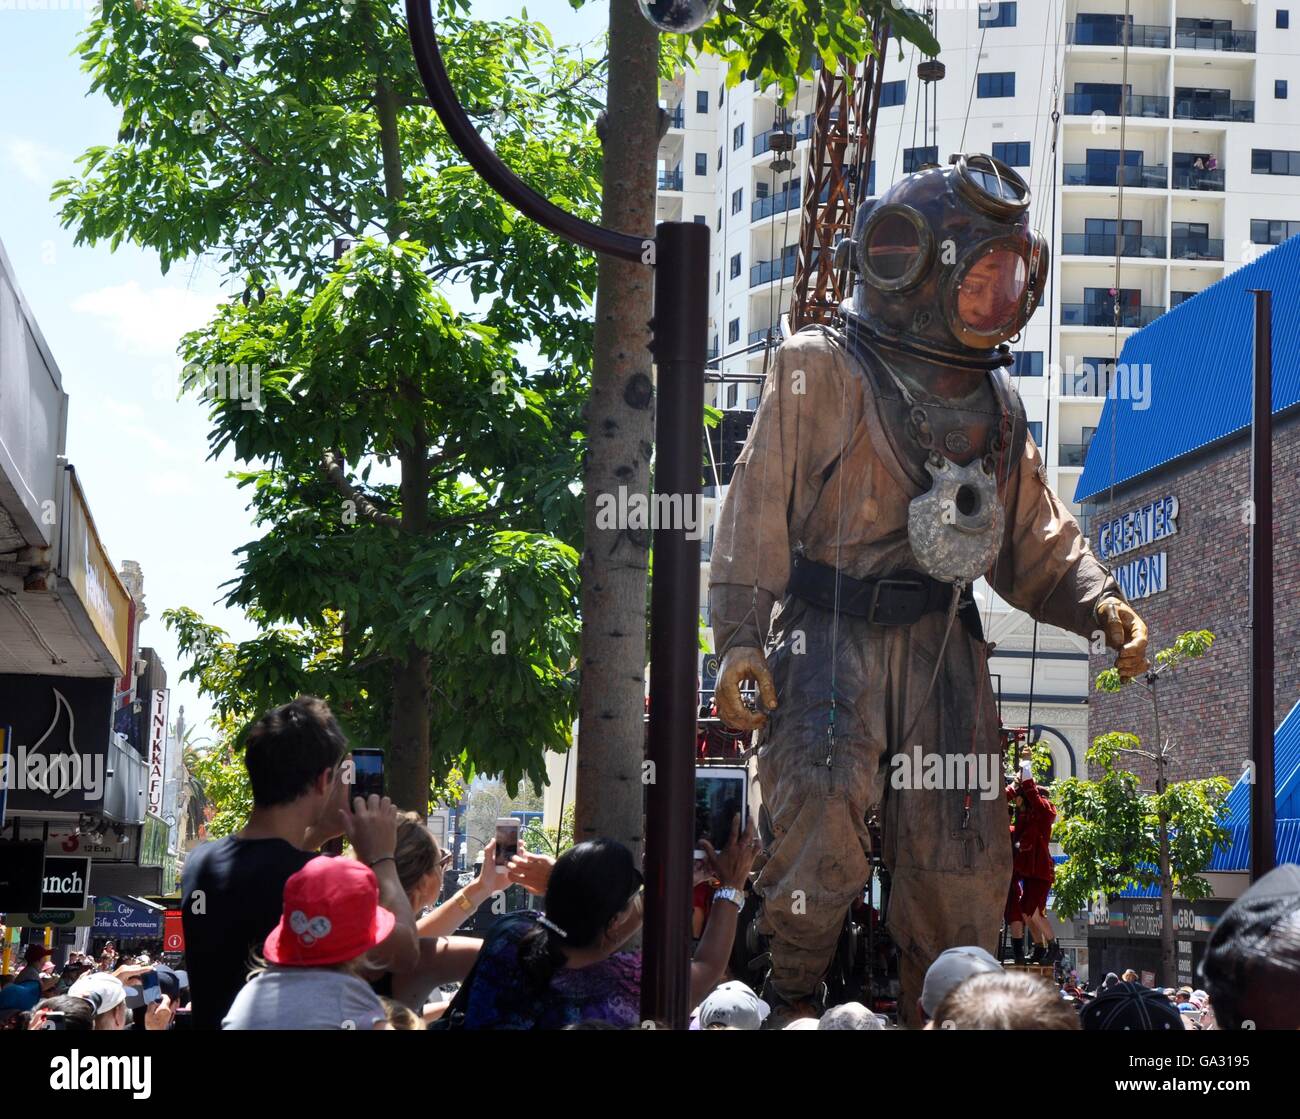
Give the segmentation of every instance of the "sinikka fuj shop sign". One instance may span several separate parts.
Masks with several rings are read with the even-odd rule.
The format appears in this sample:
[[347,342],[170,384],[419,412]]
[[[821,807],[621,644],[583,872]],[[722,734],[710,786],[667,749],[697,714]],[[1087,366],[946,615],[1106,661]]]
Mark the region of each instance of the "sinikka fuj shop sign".
[[[1168,495],[1102,523],[1098,532],[1098,555],[1108,563],[1118,557],[1177,534],[1178,499]],[[1112,571],[1124,595],[1131,600],[1145,598],[1165,590],[1167,585],[1167,571],[1166,554],[1162,551],[1138,557],[1124,563],[1112,565]]]

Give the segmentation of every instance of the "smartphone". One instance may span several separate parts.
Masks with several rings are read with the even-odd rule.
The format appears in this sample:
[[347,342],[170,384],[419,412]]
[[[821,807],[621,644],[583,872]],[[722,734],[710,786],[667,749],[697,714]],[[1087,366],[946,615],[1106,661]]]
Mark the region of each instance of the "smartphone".
[[740,814],[739,832],[743,833],[747,824],[748,806],[748,773],[743,767],[716,766],[698,766],[695,772],[695,824],[697,837],[707,838],[719,853],[726,847],[730,837],[730,829],[734,816]]
[[378,749],[362,748],[352,750],[352,758],[354,769],[353,787],[349,795],[349,803],[356,797],[368,798],[371,794],[384,796],[384,752]]
[[141,974],[142,1001],[147,1005],[158,1001],[161,994],[158,973],[153,970]]
[[510,859],[518,853],[519,835],[521,821],[515,817],[503,817],[496,820],[494,864],[499,867],[507,865]]

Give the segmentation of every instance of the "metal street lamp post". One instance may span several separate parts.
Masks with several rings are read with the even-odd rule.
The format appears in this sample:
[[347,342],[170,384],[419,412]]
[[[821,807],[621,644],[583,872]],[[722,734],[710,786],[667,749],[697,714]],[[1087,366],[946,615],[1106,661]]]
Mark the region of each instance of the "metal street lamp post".
[[[645,264],[655,269],[652,351],[657,369],[654,493],[670,499],[654,502],[653,509],[682,509],[681,524],[655,523],[650,629],[650,687],[647,756],[645,867],[646,886],[641,1016],[659,1025],[683,1029],[689,1014],[689,959],[692,865],[700,542],[688,536],[689,515],[699,508],[702,467],[704,369],[707,356],[707,285],[710,233],[705,223],[659,222],[654,239],[643,239],[598,226],[559,208],[524,183],[483,140],[456,97],[438,47],[430,0],[406,0],[409,30],[419,73],[431,102],[459,151],[494,190],[528,217],[569,241],[603,254]],[[699,0],[641,0],[642,11],[657,27],[692,31],[717,5]],[[685,20],[664,20],[678,9],[688,12]]]

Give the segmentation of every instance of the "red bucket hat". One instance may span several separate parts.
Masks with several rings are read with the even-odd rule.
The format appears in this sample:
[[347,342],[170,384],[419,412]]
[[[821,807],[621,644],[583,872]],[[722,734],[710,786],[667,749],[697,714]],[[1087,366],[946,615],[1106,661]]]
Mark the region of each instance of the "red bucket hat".
[[284,908],[281,920],[263,944],[264,957],[270,962],[282,966],[327,966],[356,958],[385,939],[395,925],[395,915],[378,904],[378,882],[373,870],[356,860],[340,857],[317,856],[287,880],[284,892]]

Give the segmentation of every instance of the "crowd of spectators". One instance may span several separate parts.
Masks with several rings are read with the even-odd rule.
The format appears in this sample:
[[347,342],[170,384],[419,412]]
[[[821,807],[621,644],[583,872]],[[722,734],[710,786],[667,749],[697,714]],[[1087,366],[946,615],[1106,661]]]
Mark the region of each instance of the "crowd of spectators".
[[[182,892],[187,967],[181,972],[142,954],[120,960],[110,944],[96,959],[75,954],[56,973],[45,948],[33,945],[0,994],[0,1019],[8,1028],[165,1030],[185,1023],[199,1029],[639,1029],[642,954],[631,946],[642,922],[643,880],[631,851],[609,838],[578,843],[556,859],[521,849],[501,866],[490,844],[477,876],[439,904],[450,859],[418,816],[402,813],[384,796],[350,797],[346,776],[347,742],[325,703],[305,696],[265,715],[249,734],[245,756],[254,806],[242,831],[196,849],[187,861]],[[1259,880],[1227,910],[1206,946],[1202,988],[1146,988],[1132,971],[1108,975],[1091,991],[1058,966],[1056,983],[1035,969],[1005,968],[982,946],[952,946],[932,961],[915,1009],[925,1029],[1160,1030],[1300,1027],[1300,868],[1287,864]],[[892,1029],[890,1018],[858,1003],[841,1004],[816,1015],[772,1007],[728,970],[750,871],[761,844],[737,819],[721,851],[703,841],[696,885],[708,879],[718,888],[706,908],[698,906],[690,975],[691,1029]],[[500,916],[482,939],[456,934],[473,913],[512,882],[542,899],[542,908]],[[318,855],[321,844],[346,834],[351,855]]]

